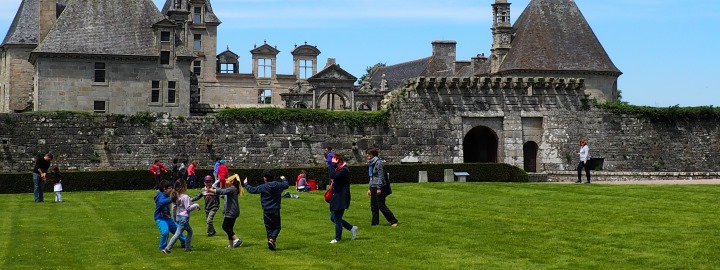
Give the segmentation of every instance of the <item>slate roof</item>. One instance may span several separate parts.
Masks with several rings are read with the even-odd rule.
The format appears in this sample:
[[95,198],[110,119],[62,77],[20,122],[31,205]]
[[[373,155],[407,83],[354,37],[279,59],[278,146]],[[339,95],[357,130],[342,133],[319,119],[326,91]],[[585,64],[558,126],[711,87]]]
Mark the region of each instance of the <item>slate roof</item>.
[[[39,0],[23,0],[20,4],[13,21],[10,26],[2,43],[0,43],[0,47],[7,44],[24,45],[35,45],[38,43],[39,33]],[[61,14],[66,4],[66,0],[57,0],[56,8],[58,17]]]
[[154,31],[152,26],[165,18],[151,0],[71,0],[46,37],[33,52],[40,53],[126,55],[137,56],[157,56]]
[[515,36],[511,44],[512,48],[505,58],[499,69],[500,73],[513,70],[573,71],[586,71],[611,72],[621,74],[620,70],[614,65],[576,4],[574,0],[532,0],[513,25]]
[[[221,22],[214,13],[210,0],[206,0],[205,3],[205,10],[206,12],[204,17],[205,21],[205,23],[210,24],[217,24],[217,25],[221,24]],[[170,9],[171,5],[174,0],[166,0],[166,1],[161,12],[162,14],[167,15],[167,13]],[[192,10],[191,10],[187,10],[185,11],[192,12]]]
[[432,58],[433,57],[429,57],[402,63],[378,68],[377,68],[369,75],[371,76],[369,80],[374,89],[381,89],[381,82],[383,78],[383,74],[385,74],[384,78],[387,82],[386,90],[391,90],[404,85],[406,80],[410,78],[414,78],[423,75],[426,71]]

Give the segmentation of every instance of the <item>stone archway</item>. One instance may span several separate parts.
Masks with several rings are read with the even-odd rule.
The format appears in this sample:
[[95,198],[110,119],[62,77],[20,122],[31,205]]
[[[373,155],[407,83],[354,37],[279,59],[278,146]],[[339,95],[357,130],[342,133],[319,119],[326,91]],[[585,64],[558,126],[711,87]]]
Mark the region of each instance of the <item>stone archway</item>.
[[536,142],[532,141],[527,141],[523,146],[524,168],[525,172],[537,172],[537,158],[538,146]]
[[477,126],[470,130],[464,137],[463,144],[464,163],[496,163],[498,154],[498,138],[495,132],[491,129],[485,126]]
[[343,95],[337,92],[328,92],[323,94],[318,98],[317,102],[318,106],[317,107],[321,109],[332,110],[348,110],[347,104],[349,99]]

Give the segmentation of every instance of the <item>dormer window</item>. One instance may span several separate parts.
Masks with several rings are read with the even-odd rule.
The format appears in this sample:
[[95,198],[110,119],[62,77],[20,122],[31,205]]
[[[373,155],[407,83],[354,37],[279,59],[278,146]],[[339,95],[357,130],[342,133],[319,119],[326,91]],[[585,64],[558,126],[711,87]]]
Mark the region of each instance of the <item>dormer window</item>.
[[169,65],[170,63],[170,51],[161,51],[160,54],[160,64],[163,65]]
[[261,78],[270,78],[272,75],[272,59],[264,58],[260,58],[256,61],[258,61],[258,77]]
[[299,60],[299,75],[300,79],[306,79],[312,76],[313,74],[313,60]]
[[193,24],[202,24],[202,7],[194,7],[193,12]]
[[171,40],[171,38],[170,31],[161,31],[161,39],[160,37],[161,42],[170,42]]

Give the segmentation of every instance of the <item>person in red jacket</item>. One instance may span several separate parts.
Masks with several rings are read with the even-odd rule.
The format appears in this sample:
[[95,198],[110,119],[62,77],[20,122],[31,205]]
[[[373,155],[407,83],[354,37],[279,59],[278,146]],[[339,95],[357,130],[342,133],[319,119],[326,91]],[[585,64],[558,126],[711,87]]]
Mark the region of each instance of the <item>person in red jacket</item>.
[[160,160],[156,159],[150,168],[150,171],[153,175],[153,177],[155,181],[155,188],[156,190],[160,190],[161,176],[162,172],[167,172],[167,169]]
[[228,176],[229,172],[224,159],[223,159],[219,161],[219,165],[218,167],[217,174],[219,181],[220,179],[219,184],[221,188],[224,188],[229,187],[226,184],[225,180]]
[[196,186],[196,178],[195,169],[197,165],[198,161],[196,160],[192,160],[192,161],[188,167],[187,169],[188,181],[188,186],[191,188],[195,188]]

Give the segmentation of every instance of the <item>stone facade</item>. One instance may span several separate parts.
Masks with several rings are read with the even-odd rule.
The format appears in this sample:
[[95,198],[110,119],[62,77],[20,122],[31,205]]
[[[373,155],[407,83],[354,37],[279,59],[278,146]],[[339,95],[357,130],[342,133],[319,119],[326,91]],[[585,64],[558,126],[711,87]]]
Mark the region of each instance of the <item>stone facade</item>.
[[[177,61],[173,67],[160,67],[156,59],[80,59],[40,59],[36,61],[37,73],[37,89],[43,93],[36,93],[35,110],[39,111],[64,110],[91,111],[119,114],[135,114],[141,106],[141,111],[162,112],[185,116],[189,115],[189,81],[184,79],[190,76],[189,61]],[[101,63],[105,67],[106,81],[98,83],[94,81],[96,63]],[[97,102],[105,103],[101,107]]]
[[34,72],[33,65],[28,62],[29,55],[35,46],[7,45],[0,49],[0,112],[20,112],[32,109],[33,77]]

